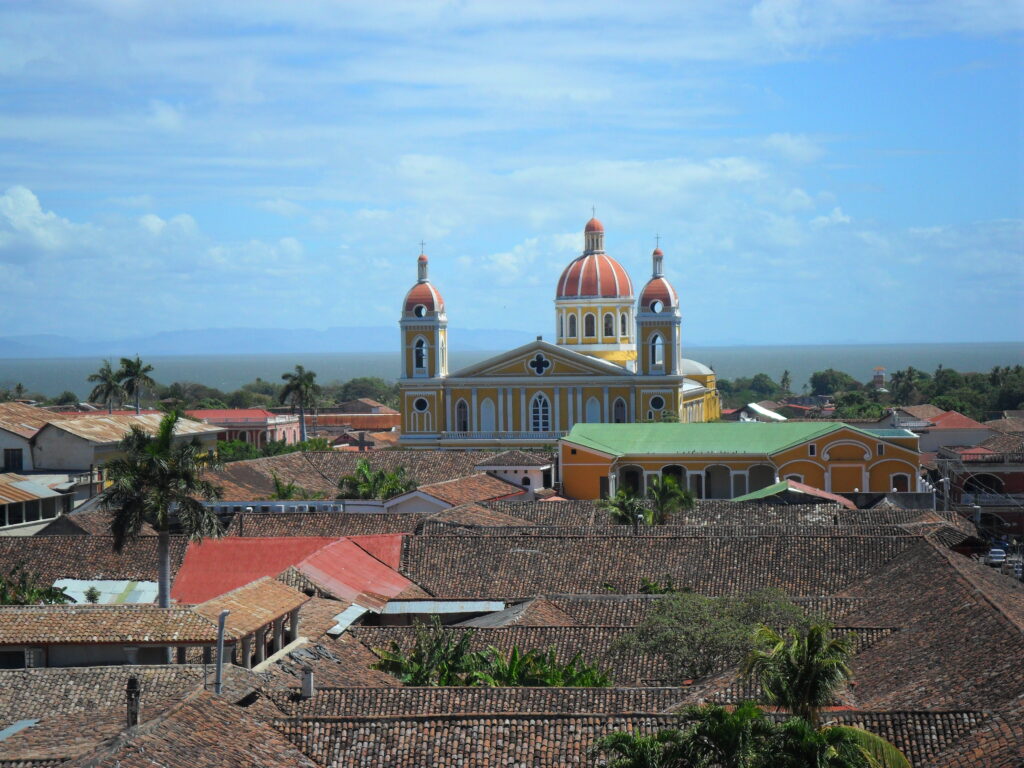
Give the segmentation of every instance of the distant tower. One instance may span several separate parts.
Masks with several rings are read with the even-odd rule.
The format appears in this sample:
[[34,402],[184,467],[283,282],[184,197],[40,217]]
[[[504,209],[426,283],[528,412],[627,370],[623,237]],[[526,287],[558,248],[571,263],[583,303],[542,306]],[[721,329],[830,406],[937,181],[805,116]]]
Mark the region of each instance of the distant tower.
[[638,301],[636,321],[637,329],[636,333],[638,350],[638,373],[645,375],[677,375],[680,371],[681,349],[681,315],[678,296],[674,288],[664,276],[663,262],[664,254],[659,247],[652,252],[652,276],[645,286]]
[[604,251],[604,227],[595,217],[586,223],[584,251],[565,268],[559,280],[555,299],[556,311],[556,337],[558,345],[626,367],[631,366],[636,357],[633,316],[633,293],[630,278],[622,266]]
[[885,384],[886,370],[884,367],[878,366],[873,369],[872,386],[876,389],[885,389]]
[[418,282],[410,289],[405,298],[400,323],[403,351],[402,379],[447,377],[447,320],[443,298],[428,279],[428,257],[421,252],[417,260]]

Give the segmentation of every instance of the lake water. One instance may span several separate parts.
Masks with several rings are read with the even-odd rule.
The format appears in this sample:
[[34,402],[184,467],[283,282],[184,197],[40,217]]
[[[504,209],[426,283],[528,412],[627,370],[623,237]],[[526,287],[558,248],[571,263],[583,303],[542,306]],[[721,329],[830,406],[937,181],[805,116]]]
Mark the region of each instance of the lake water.
[[[891,371],[911,365],[931,373],[939,364],[961,371],[987,371],[996,366],[1024,364],[1024,342],[998,343],[715,347],[688,347],[683,355],[711,365],[722,378],[733,378],[765,372],[777,381],[784,370],[789,370],[797,393],[813,372],[830,367],[842,370],[863,381],[870,380],[874,366],[882,366]],[[319,382],[343,381],[358,376],[378,376],[389,380],[398,376],[398,356],[392,353],[217,355],[203,356],[144,356],[145,361],[154,366],[153,376],[158,382],[196,381],[228,392],[259,377],[276,382],[297,363],[317,372]],[[0,388],[22,383],[29,391],[55,395],[67,389],[84,398],[90,388],[85,378],[101,365],[99,357],[47,359],[0,359]],[[486,352],[450,353],[451,372],[494,354]]]

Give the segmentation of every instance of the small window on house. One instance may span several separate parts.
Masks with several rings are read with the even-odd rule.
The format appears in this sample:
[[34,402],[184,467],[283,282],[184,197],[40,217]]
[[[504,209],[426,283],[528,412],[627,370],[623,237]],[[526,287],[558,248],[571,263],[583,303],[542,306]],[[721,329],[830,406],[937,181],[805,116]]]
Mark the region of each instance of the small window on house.
[[604,315],[604,336],[610,337],[615,335],[614,320],[613,315],[609,313]]
[[883,443],[878,443],[876,447],[876,456],[883,456],[885,452],[885,447]]
[[568,327],[569,332],[568,335],[571,338],[575,338],[577,335],[577,318],[574,314],[569,316]]
[[577,450],[575,449],[570,449],[570,453],[571,455],[575,455],[577,454]]
[[808,447],[808,455],[811,456],[816,456],[816,445],[812,444],[811,443]]
[[594,315],[588,313],[584,318],[584,337],[592,337],[596,335],[596,319]]
[[629,335],[628,332],[628,319],[626,313],[622,313],[620,317],[620,335],[624,337]]

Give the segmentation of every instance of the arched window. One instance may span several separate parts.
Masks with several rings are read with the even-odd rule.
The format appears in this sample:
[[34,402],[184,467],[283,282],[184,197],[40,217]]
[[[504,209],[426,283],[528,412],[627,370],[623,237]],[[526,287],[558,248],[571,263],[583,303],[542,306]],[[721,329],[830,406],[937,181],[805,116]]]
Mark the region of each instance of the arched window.
[[414,368],[420,371],[425,370],[427,366],[427,347],[425,339],[421,338],[416,339],[414,346]]
[[600,403],[596,397],[591,397],[586,401],[585,410],[585,421],[588,423],[599,423],[602,421],[601,416],[601,407]]
[[584,337],[594,337],[596,334],[596,317],[592,314],[589,313],[584,316]]
[[621,398],[617,398],[614,403],[613,408],[613,423],[626,423],[627,419],[627,409],[625,401]]
[[456,406],[455,420],[456,424],[456,431],[465,432],[469,431],[469,409],[465,400],[460,399]]
[[484,398],[480,404],[480,429],[483,431],[492,431],[496,429],[495,410],[494,401],[490,398]]
[[558,321],[558,335],[560,338],[564,338],[564,315],[559,314]]
[[547,397],[543,393],[538,393],[533,398],[531,402],[531,431],[538,432],[545,432],[550,431],[551,427],[550,420],[550,403]]
[[620,335],[624,337],[628,336],[628,318],[626,313],[622,313],[620,317]]
[[662,340],[659,334],[655,333],[650,338],[650,364],[653,366],[662,366],[664,362],[662,344]]
[[615,334],[614,316],[609,313],[604,315],[604,337],[613,337]]
[[575,338],[577,335],[577,319],[575,314],[570,314],[568,323],[569,333],[569,338]]

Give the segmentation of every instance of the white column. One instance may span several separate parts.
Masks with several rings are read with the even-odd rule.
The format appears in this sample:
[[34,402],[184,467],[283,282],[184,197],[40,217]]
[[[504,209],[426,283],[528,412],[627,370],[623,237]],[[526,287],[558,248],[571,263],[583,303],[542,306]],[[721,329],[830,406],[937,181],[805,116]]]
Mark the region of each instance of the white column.
[[576,404],[576,408],[577,418],[579,419],[584,417],[584,412],[582,404],[582,387],[575,387]]
[[603,411],[602,422],[609,422],[611,421],[609,409],[609,392],[608,387],[603,387]]
[[574,425],[574,404],[573,402],[574,388],[571,387],[566,389],[567,409],[567,427],[570,431]]
[[496,425],[499,432],[504,431],[505,414],[504,413],[505,404],[504,393],[504,388],[498,387],[496,391],[496,411],[497,423]]
[[636,392],[635,387],[630,390],[630,422],[634,424],[637,420],[636,415]]
[[474,386],[471,391],[471,423],[470,428],[473,432],[479,430],[477,395],[477,390]]
[[560,431],[560,406],[561,388],[555,386],[553,393],[554,400],[553,407],[553,431]]
[[508,423],[506,429],[509,431],[516,431],[516,427],[514,417],[514,393],[513,388],[507,388],[508,418]]
[[[445,392],[445,407],[443,417],[444,430],[448,431],[453,431],[450,416],[452,412],[451,391],[446,389]],[[442,431],[441,426],[442,423],[441,414],[437,414],[437,424],[434,430],[439,432]]]
[[526,396],[526,388],[521,386],[520,391],[521,421],[521,431],[529,431],[531,427],[530,415],[527,411]]

